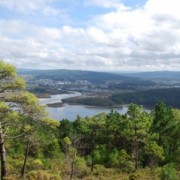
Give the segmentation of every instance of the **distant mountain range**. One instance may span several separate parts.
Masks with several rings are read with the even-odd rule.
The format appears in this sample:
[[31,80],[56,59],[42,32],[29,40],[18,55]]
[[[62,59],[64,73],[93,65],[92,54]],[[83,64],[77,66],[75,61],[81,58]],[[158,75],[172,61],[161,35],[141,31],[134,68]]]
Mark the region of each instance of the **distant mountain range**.
[[175,79],[173,80],[178,79],[180,79],[180,71],[155,71],[153,72],[147,72],[131,73],[119,73],[119,74],[128,76],[133,77],[147,79]]
[[48,79],[64,81],[69,81],[82,80],[86,80],[95,83],[101,83],[109,81],[127,81],[131,80],[131,81],[139,79],[139,78],[134,77],[130,77],[123,75],[110,73],[104,72],[85,71],[75,70],[63,70],[65,69],[57,70],[33,70],[19,69],[18,72],[19,75],[32,75],[36,78],[43,79]]
[[162,71],[146,72],[128,73],[124,73],[100,72],[91,71],[71,70],[62,69],[56,70],[44,70],[24,69],[18,69],[18,74],[21,75],[32,75],[37,78],[45,79],[62,80],[72,81],[77,80],[86,80],[95,83],[100,83],[110,81],[130,81],[140,81],[140,79],[148,80],[161,79],[169,79],[180,80],[180,71]]

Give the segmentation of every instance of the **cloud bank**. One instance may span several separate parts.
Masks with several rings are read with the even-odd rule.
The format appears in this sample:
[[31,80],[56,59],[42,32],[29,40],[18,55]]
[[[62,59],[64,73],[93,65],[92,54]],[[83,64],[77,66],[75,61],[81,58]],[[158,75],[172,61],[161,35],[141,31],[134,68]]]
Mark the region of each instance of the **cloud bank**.
[[0,1],[0,37],[1,41],[0,46],[0,58],[21,68],[48,69],[80,69],[104,71],[144,71],[167,70],[180,70],[180,8],[178,0],[148,0],[145,4],[135,7],[128,7],[124,5],[122,1],[116,0],[109,1],[105,0],[87,0],[86,2],[79,0],[71,0],[68,2],[61,0],[35,0],[27,1],[10,0],[8,1]]

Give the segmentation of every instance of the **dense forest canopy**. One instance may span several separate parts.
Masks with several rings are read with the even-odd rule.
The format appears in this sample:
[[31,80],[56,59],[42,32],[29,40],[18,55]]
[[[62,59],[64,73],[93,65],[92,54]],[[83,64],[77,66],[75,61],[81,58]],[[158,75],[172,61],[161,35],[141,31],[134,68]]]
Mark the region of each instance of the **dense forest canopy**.
[[176,108],[180,108],[180,101],[177,100],[180,99],[180,88],[161,88],[159,89],[141,90],[132,92],[128,92],[114,93],[111,96],[107,97],[79,97],[64,99],[63,101],[66,103],[73,103],[80,104],[97,106],[101,106],[106,107],[104,106],[113,107],[117,107],[122,105],[126,105],[132,103],[139,104],[137,105],[142,105],[146,108],[151,109],[160,101],[163,101],[167,106]]
[[108,114],[103,113],[90,117],[82,118],[78,115],[76,120],[72,122],[66,119],[59,122],[53,120],[48,117],[43,106],[40,106],[38,100],[33,94],[24,91],[25,84],[23,80],[18,77],[14,67],[0,60],[0,145],[1,167],[1,179],[21,179],[21,178],[42,180],[45,179],[53,179],[57,180],[64,179],[127,179],[147,179],[178,180],[180,167],[180,110],[166,106],[163,102],[159,102],[150,113],[146,112],[143,107],[135,104],[130,104],[127,113],[122,115],[115,111],[112,111]]
[[128,104],[133,102],[134,103],[148,107],[152,108],[153,107],[159,102],[157,101],[162,101],[166,103],[166,105],[178,108],[180,108],[180,102],[177,100],[180,99],[180,88],[163,88],[161,89],[155,89],[143,91],[139,91],[131,93],[121,93],[112,95],[111,99],[114,103],[121,104]]

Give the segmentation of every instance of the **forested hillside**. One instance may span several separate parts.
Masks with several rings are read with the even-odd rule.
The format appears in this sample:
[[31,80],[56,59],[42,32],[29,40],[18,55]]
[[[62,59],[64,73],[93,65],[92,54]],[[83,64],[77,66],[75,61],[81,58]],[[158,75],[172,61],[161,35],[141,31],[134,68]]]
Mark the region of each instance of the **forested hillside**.
[[112,101],[117,104],[128,104],[133,102],[134,103],[148,107],[152,108],[158,101],[162,101],[166,103],[166,105],[178,108],[180,108],[180,101],[178,101],[180,98],[180,88],[163,88],[161,89],[155,89],[143,91],[139,91],[131,93],[125,93],[113,94],[111,98]]
[[163,101],[167,106],[176,108],[180,108],[180,100],[179,102],[180,96],[180,88],[161,88],[161,89],[141,90],[132,92],[128,92],[114,93],[110,96],[104,97],[99,96],[93,97],[79,97],[64,99],[63,101],[66,103],[71,103],[89,105],[105,107],[106,106],[111,107],[115,107],[128,104],[133,103],[140,105],[143,105],[144,107],[152,109],[159,101]]
[[132,73],[122,73],[122,75],[126,75],[132,77],[142,78],[147,79],[167,79],[171,80],[175,79],[179,80],[180,78],[180,71],[155,71],[153,72],[148,72]]
[[140,78],[139,78],[116,74],[103,72],[86,71],[74,70],[66,70],[61,69],[57,70],[19,70],[18,73],[20,75],[32,75],[37,79],[47,79],[63,81],[71,81],[82,80],[86,80],[92,83],[101,83],[118,81],[123,82],[127,84],[131,84],[136,82],[138,85],[138,83],[142,84],[146,83],[146,85],[149,83],[154,85],[155,84],[150,81],[141,80]]
[[15,68],[12,66],[0,61],[0,139],[1,173],[1,179],[17,180],[22,179],[34,180],[89,179],[94,179],[143,180],[147,179],[158,180],[178,180],[180,176],[180,110],[168,107],[162,102],[157,104],[150,113],[146,112],[143,107],[135,104],[130,104],[127,113],[122,115],[113,110],[108,114],[103,113],[90,117],[82,118],[78,116],[75,121],[63,120],[58,122],[48,118],[44,107],[39,105],[38,99],[32,94],[24,91],[25,85],[24,81],[17,76]]

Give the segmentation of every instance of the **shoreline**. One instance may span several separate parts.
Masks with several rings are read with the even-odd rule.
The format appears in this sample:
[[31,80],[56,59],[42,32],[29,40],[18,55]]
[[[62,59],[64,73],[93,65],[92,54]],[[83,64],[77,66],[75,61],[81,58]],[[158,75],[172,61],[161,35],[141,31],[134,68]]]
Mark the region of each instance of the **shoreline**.
[[104,109],[105,108],[110,109],[114,109],[115,107],[115,109],[119,108],[128,107],[128,104],[126,104],[122,105],[124,104],[120,105],[108,106],[92,105],[86,104],[69,102],[58,102],[54,103],[51,103],[47,104],[46,103],[47,107],[54,108],[64,107],[66,105],[64,104],[73,105],[80,105],[85,106],[89,108],[96,108],[94,107],[101,109],[101,108]]
[[64,103],[62,102],[59,102],[55,103],[47,104],[46,103],[47,107],[53,108],[64,107]]
[[51,98],[52,95],[56,95],[67,94],[71,94],[75,92],[67,91],[60,91],[56,93],[47,92],[49,93],[33,93],[39,98],[43,98],[41,99],[45,98],[43,99],[47,98]]
[[115,105],[111,106],[107,106],[93,105],[83,103],[69,102],[65,102],[62,104],[75,105],[80,105],[85,106],[91,108],[91,107],[94,108],[92,107],[103,108],[110,108],[108,109],[113,108],[119,108],[128,107],[129,105],[129,104]]
[[[81,94],[80,96],[74,97],[70,97],[62,99],[63,100],[58,102],[52,103],[46,103],[47,107],[54,108],[64,107],[66,105],[64,104],[73,105],[81,105],[86,106],[90,108],[92,107],[92,108],[96,107],[97,108],[107,108],[111,109],[116,108],[122,108],[128,106],[127,104],[123,105],[125,104],[110,105],[106,105],[108,106],[104,105],[96,104],[96,105],[85,103],[71,102],[71,101],[69,102],[65,100],[67,100],[75,98],[75,99],[78,98],[85,98],[89,97],[87,98],[93,97],[86,94]],[[39,98],[44,99],[51,98],[51,96],[61,94],[59,95],[66,93],[64,94],[76,93],[74,92],[65,92],[63,93],[54,94],[46,93],[38,93],[35,95]]]
[[[107,105],[103,105],[96,103],[98,104],[92,104],[80,102],[73,102],[73,100],[77,98],[77,99],[86,98],[91,98],[89,97],[95,98],[86,94],[81,94],[80,96],[74,97],[70,97],[62,99],[63,100],[58,102],[52,103],[46,103],[47,107],[54,108],[58,108],[63,107],[66,105],[64,104],[73,105],[78,105],[87,106],[89,108],[99,108],[115,109],[127,107],[130,105],[128,104],[121,104]],[[51,98],[52,95],[58,95],[56,94],[46,94],[40,93],[42,94],[36,94],[37,97],[40,98],[44,99],[49,98]],[[143,106],[146,108],[150,110],[153,108],[148,106]],[[74,93],[76,92],[65,92],[66,94]],[[63,92],[62,94],[64,94]],[[61,96],[61,93],[60,94]]]

